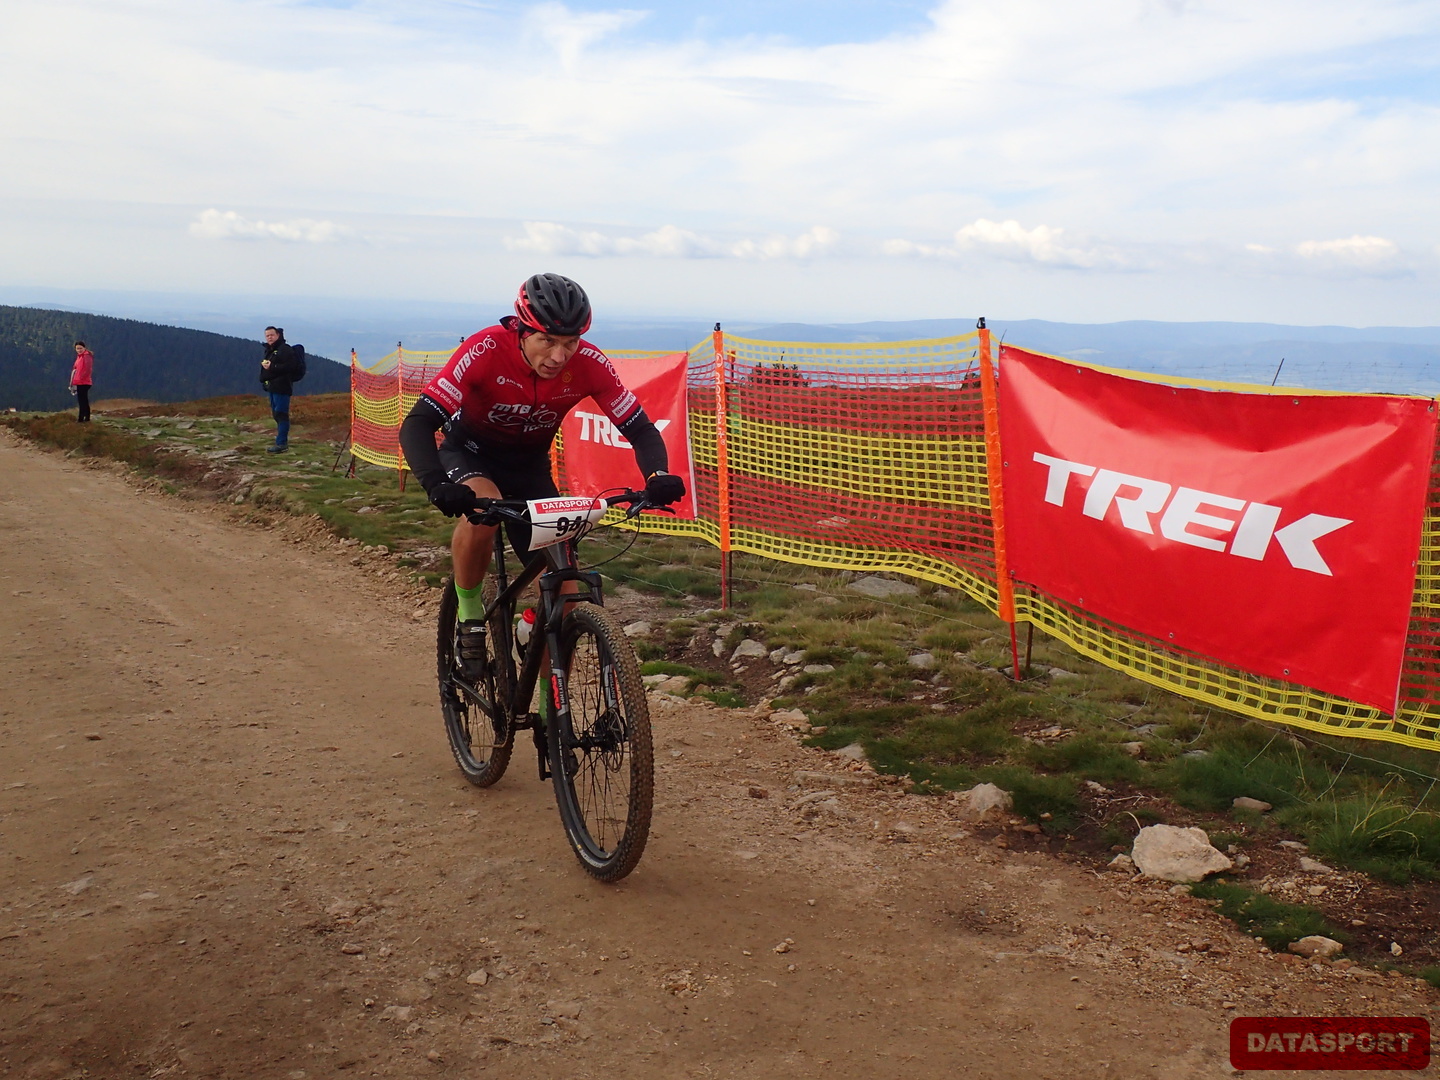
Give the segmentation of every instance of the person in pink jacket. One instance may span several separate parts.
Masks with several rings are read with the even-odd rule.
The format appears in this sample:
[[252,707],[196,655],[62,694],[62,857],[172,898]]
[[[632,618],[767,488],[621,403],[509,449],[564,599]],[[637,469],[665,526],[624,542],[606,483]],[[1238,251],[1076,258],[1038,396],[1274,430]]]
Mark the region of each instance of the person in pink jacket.
[[89,398],[89,394],[93,381],[93,354],[83,341],[76,341],[75,346],[76,357],[70,381],[71,388],[77,398],[78,408],[77,422],[87,422],[91,421]]

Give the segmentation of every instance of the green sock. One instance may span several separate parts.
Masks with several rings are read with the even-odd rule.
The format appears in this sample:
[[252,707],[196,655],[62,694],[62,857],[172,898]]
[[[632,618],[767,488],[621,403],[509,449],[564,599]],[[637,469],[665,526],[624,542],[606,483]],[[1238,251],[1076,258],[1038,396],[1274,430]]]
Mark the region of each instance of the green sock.
[[456,589],[458,600],[458,621],[469,621],[482,619],[484,613],[484,603],[481,597],[482,586],[478,585],[472,589],[459,588],[457,584]]

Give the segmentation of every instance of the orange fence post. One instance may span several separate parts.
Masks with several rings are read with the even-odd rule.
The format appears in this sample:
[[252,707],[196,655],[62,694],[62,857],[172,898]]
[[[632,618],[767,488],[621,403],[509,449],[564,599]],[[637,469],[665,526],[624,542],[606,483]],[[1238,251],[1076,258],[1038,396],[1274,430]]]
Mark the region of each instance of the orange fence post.
[[1009,624],[1014,678],[1018,682],[1021,676],[1017,635],[1013,585],[1009,572],[1006,544],[1003,487],[1003,473],[1004,463],[1001,450],[998,409],[998,388],[995,366],[991,353],[991,335],[982,316],[978,321],[980,368],[988,480],[993,535],[998,615]]
[[728,427],[727,423],[728,395],[724,339],[721,324],[716,322],[713,337],[715,368],[716,451],[717,457],[717,502],[718,536],[721,555],[721,608],[727,610],[731,605],[731,583],[730,579],[731,557],[730,482],[728,471]]
[[403,405],[403,390],[404,386],[403,367],[403,344],[397,340],[397,391],[395,431],[397,470],[399,489],[403,493],[405,485],[405,480],[404,476],[405,468],[398,437],[400,424],[402,419],[400,415]]

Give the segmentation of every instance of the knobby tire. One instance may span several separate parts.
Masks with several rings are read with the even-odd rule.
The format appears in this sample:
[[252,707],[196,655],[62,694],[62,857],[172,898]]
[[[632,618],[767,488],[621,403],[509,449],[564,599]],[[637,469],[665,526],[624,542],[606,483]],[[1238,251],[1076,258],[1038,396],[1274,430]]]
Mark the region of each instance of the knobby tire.
[[552,778],[568,841],[585,870],[600,881],[613,882],[627,876],[638,864],[648,839],[654,792],[653,743],[647,701],[633,647],[608,611],[594,604],[581,604],[566,615],[562,626],[560,667],[566,678],[571,716],[571,731],[566,732],[551,708],[548,743]]
[[[509,638],[496,633],[497,624],[504,625],[503,613],[497,613],[487,630],[487,670],[475,687],[482,700],[476,701],[454,681],[456,628],[458,599],[452,579],[444,590],[439,612],[437,630],[437,662],[440,699],[448,741],[458,767],[468,781],[478,787],[490,787],[503,776],[508,766],[513,748],[514,730],[506,714],[512,666],[495,656],[495,643]],[[487,604],[494,595],[493,585],[487,576],[484,593]]]

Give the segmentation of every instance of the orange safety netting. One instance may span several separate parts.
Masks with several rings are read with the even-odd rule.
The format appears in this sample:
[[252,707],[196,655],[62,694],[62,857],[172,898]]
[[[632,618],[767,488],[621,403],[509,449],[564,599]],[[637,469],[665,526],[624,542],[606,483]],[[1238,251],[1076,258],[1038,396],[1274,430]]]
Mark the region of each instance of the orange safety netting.
[[[900,573],[963,590],[997,613],[1008,610],[1009,590],[998,587],[977,334],[923,341],[853,344],[763,342],[729,335],[697,344],[689,353],[689,419],[698,515],[694,521],[647,520],[646,529],[698,537],[723,548],[811,566]],[[1014,588],[1015,617],[1035,624],[1087,656],[1144,681],[1246,715],[1328,733],[1380,739],[1440,750],[1440,464],[1438,459],[1431,483],[1398,712],[1394,719],[1368,707],[1215,663],[1110,623],[1029,587]],[[397,445],[398,425],[419,392],[450,354],[396,352],[368,370],[354,365],[355,456],[386,467],[403,468]],[[565,489],[564,447],[558,443],[554,456],[558,483]]]

